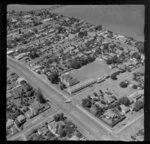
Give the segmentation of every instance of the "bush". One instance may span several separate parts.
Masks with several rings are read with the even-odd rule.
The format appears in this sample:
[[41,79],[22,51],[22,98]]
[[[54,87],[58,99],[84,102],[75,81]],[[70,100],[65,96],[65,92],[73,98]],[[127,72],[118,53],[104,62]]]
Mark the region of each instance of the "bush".
[[120,87],[125,88],[128,86],[128,83],[124,82],[121,82],[120,85]]

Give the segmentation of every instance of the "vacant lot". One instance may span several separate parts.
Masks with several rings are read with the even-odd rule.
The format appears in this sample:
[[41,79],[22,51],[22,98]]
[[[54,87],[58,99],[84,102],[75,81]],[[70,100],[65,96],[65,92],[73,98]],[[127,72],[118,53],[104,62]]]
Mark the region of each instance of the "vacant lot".
[[105,74],[110,72],[111,70],[104,61],[94,61],[94,62],[82,67],[83,68],[77,69],[79,70],[74,70],[70,72],[73,77],[75,77],[82,82],[88,80],[88,79],[92,79],[93,77],[93,79],[104,76]]

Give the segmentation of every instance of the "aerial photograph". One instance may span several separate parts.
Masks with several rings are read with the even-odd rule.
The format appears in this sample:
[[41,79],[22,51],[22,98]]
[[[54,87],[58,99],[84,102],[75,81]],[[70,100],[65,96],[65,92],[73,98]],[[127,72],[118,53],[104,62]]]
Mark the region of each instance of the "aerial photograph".
[[144,21],[145,9],[144,5],[49,5],[28,5],[12,4],[7,6],[7,63],[6,72],[7,76],[6,91],[6,137],[7,141],[98,141],[144,141],[144,81],[145,65],[144,42]]

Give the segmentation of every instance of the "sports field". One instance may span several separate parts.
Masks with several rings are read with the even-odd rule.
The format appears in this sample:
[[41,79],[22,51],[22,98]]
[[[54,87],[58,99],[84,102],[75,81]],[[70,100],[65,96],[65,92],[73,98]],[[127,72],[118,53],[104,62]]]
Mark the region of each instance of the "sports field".
[[111,70],[108,66],[104,61],[96,61],[98,60],[94,61],[94,62],[82,67],[83,68],[79,68],[81,69],[71,71],[70,73],[72,76],[77,78],[81,82],[85,81],[89,79],[93,79],[101,77],[105,75],[105,74],[110,72]]

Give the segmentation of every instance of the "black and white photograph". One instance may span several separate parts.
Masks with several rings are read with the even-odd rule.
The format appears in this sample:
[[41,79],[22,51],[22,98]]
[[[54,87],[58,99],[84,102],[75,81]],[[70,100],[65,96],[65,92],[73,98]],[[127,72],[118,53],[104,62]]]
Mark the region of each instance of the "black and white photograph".
[[145,55],[144,48],[145,36],[144,32],[145,24],[145,6],[141,4],[117,4],[109,5],[101,4],[81,5],[61,4],[41,5],[21,4],[7,4],[6,27],[7,31],[6,38],[6,96],[6,140],[9,141],[129,141],[144,141],[144,105]]

